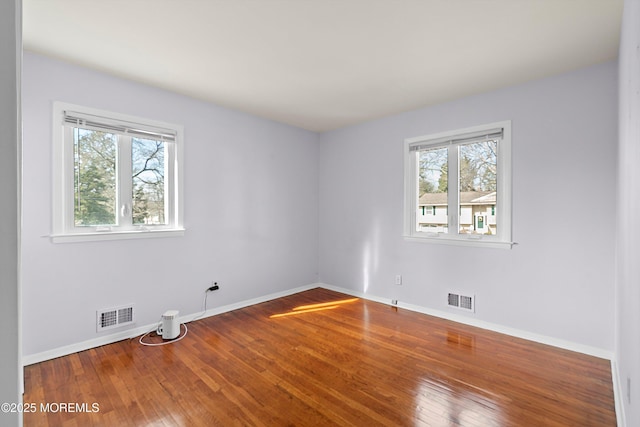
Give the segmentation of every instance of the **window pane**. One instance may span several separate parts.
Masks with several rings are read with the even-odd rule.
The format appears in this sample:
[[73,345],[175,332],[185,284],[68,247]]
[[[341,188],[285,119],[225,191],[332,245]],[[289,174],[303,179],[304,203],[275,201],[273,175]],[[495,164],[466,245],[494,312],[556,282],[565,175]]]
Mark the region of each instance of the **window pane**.
[[116,170],[117,138],[115,134],[78,128],[74,128],[74,226],[85,226],[116,225]]
[[497,154],[498,144],[496,140],[459,145],[459,198],[460,202],[459,221],[459,234],[486,234],[495,235],[497,230],[496,217],[495,213],[497,182]]
[[132,152],[133,224],[142,224],[153,225],[166,224],[165,207],[165,143],[161,141],[136,138],[132,138]]
[[448,231],[448,158],[448,150],[446,147],[420,151],[417,153],[418,159],[418,208],[416,226],[416,231],[435,232],[447,233]]

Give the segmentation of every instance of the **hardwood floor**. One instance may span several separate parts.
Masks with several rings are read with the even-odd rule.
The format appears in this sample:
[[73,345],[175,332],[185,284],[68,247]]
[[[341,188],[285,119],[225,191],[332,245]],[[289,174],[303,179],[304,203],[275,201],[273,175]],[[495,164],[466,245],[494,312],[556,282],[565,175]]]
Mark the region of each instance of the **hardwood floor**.
[[[24,414],[24,426],[353,426],[616,426],[609,361],[567,351],[320,289],[316,289],[190,323],[186,338],[163,347],[143,347],[135,338],[26,367],[24,403],[36,406],[36,411]],[[59,405],[68,402],[75,413]]]

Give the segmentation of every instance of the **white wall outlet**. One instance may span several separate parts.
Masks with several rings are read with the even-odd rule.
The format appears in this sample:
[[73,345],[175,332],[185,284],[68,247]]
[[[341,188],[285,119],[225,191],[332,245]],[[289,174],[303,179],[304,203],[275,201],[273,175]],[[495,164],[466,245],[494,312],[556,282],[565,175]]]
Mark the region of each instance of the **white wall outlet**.
[[395,278],[395,285],[402,285],[402,276],[400,275],[396,275]]

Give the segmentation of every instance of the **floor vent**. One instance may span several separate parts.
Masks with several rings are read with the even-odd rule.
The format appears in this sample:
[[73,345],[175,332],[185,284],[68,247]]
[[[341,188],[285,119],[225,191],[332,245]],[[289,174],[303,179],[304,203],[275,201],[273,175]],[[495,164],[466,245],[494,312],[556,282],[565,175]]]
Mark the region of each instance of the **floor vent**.
[[468,311],[475,312],[475,296],[468,296],[455,293],[448,293],[448,306],[461,309]]
[[131,305],[99,310],[96,312],[97,324],[97,332],[116,328],[134,323],[134,306],[132,303]]

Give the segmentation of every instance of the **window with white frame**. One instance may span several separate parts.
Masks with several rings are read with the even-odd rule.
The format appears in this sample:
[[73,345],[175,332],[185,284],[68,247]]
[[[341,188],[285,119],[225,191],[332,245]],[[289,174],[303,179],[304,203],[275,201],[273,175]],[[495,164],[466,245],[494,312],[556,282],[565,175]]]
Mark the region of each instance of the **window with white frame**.
[[56,102],[53,109],[54,177],[53,202],[53,241],[105,240],[125,238],[154,237],[183,234],[182,217],[181,164],[183,137],[183,126],[164,123],[60,102]]
[[[405,140],[405,236],[432,242],[495,247],[511,247],[511,121],[505,121],[480,126],[412,138]],[[432,215],[426,215],[425,208],[433,206]]]

